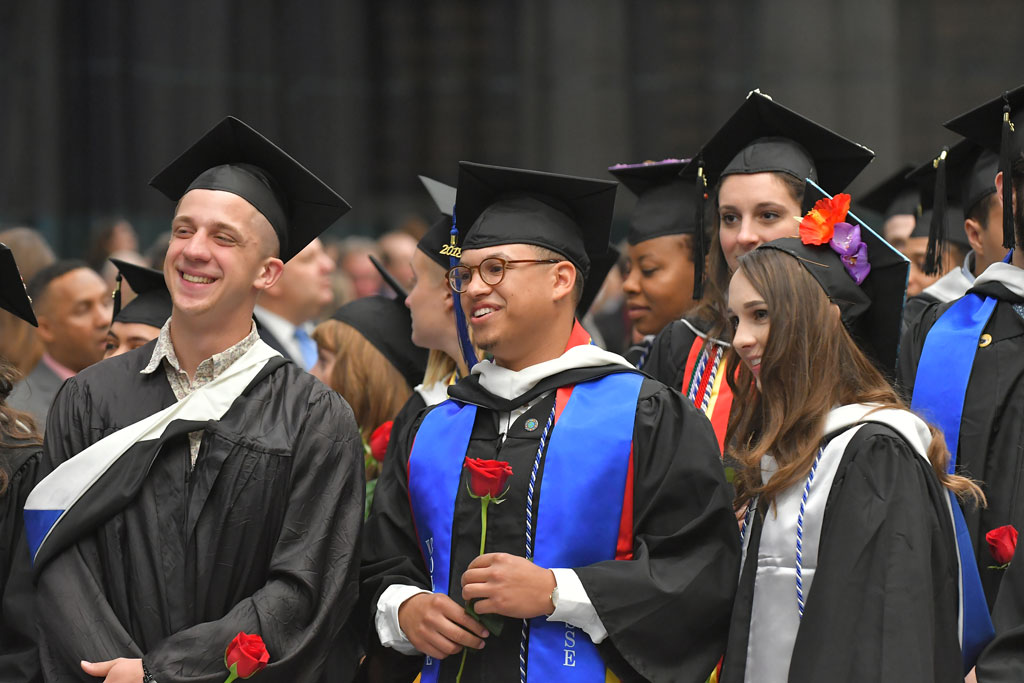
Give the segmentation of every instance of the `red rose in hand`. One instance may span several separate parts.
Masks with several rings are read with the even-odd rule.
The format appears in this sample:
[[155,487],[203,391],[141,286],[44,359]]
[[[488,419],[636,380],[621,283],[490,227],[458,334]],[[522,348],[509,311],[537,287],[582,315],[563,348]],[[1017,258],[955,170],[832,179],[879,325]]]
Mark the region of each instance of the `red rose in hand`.
[[464,467],[470,470],[470,480],[469,485],[471,493],[477,497],[489,496],[493,499],[499,498],[505,490],[508,478],[512,475],[513,471],[509,463],[504,461],[473,459],[466,457]]
[[1001,565],[1008,564],[1013,558],[1018,538],[1018,531],[1011,525],[1005,525],[989,531],[986,535],[986,539],[989,545],[990,551],[995,561]]
[[379,462],[383,462],[390,439],[393,426],[393,421],[387,421],[378,426],[372,433],[369,440],[369,444],[372,457]]
[[[251,635],[240,632],[231,642],[225,652],[225,665],[230,670],[235,667],[231,673],[239,678],[247,679],[267,666],[270,656],[261,637],[255,634]],[[233,680],[230,676],[228,680]]]

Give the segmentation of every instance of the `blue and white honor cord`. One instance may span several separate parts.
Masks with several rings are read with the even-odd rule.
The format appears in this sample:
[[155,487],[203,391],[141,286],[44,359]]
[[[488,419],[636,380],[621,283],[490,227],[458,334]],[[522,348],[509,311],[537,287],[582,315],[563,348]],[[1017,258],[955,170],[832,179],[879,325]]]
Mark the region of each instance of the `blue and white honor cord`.
[[[554,421],[557,403],[553,405],[540,439],[539,445],[529,479],[526,512],[526,558],[532,562],[534,546],[533,513],[535,502],[535,486],[540,464]],[[526,648],[528,633],[528,619],[523,619],[522,624],[519,660],[520,683],[526,683]]]
[[818,452],[814,460],[806,481],[799,509],[797,522],[796,557],[795,561],[797,605],[800,619],[803,617],[805,606],[802,577],[803,527],[805,508],[815,474],[823,453],[823,448],[819,448]]

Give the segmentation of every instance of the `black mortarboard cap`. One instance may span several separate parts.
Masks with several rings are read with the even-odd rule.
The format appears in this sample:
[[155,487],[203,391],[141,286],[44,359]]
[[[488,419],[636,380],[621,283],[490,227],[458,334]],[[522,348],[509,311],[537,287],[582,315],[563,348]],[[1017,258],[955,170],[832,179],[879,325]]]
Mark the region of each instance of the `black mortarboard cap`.
[[[845,222],[859,224],[861,240],[867,245],[870,272],[859,286],[848,273],[838,255],[827,243],[819,246],[803,244],[799,237],[782,238],[760,245],[760,249],[769,248],[781,250],[796,258],[816,280],[830,298],[839,307],[843,324],[861,348],[890,377],[894,376],[898,354],[902,317],[909,267],[909,261],[879,235],[852,214],[848,214]],[[808,189],[817,199],[825,196],[817,189],[808,183]]]
[[998,171],[1002,172],[1006,180],[1003,184],[1003,245],[1007,248],[1013,248],[1015,241],[1012,202],[1012,163],[1024,153],[1024,96],[1024,86],[1020,86],[944,123],[946,128],[963,136],[999,156]]
[[[163,272],[111,257],[110,261],[118,268],[117,287],[114,293],[114,306],[112,322],[140,323],[160,328],[172,314],[172,303]],[[137,296],[122,308],[121,301],[121,293],[122,279],[126,279]]]
[[709,183],[715,184],[725,175],[740,173],[782,172],[801,180],[809,178],[831,192],[840,192],[873,160],[874,152],[773,101],[769,96],[756,90],[751,92],[741,106],[701,149],[699,156]]
[[688,164],[690,160],[667,159],[656,162],[650,161],[638,164],[621,164],[609,167],[609,171],[623,185],[637,196],[637,202],[631,215],[627,242],[632,245],[658,237],[677,234],[694,234],[696,227],[696,198],[693,190],[696,168],[692,169],[687,175],[681,177],[680,173]]
[[150,184],[175,202],[191,189],[209,189],[226,191],[240,196],[251,204],[270,222],[280,241],[280,259],[288,261],[350,209],[349,204],[321,180],[261,134],[240,120],[229,116],[208,132],[151,180]]
[[38,325],[25,285],[10,248],[0,242],[0,307],[34,326]]
[[908,215],[919,216],[921,211],[920,200],[920,191],[918,183],[905,177],[916,167],[912,164],[905,164],[880,183],[858,198],[858,205],[866,208],[880,215],[885,219],[898,215]]
[[428,350],[415,346],[412,342],[412,321],[410,311],[403,303],[387,297],[374,295],[357,299],[342,306],[333,314],[332,318],[351,326],[361,333],[404,377],[410,389],[422,383],[427,364]]
[[458,245],[452,243],[451,229],[452,215],[456,198],[456,188],[424,176],[418,176],[420,180],[433,199],[441,215],[430,227],[418,243],[418,248],[447,271],[450,267],[450,259],[452,255],[452,248]]
[[605,254],[592,256],[590,277],[585,281],[580,300],[577,305],[576,316],[580,320],[588,313],[612,268],[616,266],[621,255],[615,247],[609,245]]
[[460,165],[455,221],[462,236],[462,249],[475,249],[505,244],[530,244],[550,249],[562,255],[579,269],[584,278],[588,277],[593,256],[601,256],[607,251],[617,182],[486,165],[462,161]]

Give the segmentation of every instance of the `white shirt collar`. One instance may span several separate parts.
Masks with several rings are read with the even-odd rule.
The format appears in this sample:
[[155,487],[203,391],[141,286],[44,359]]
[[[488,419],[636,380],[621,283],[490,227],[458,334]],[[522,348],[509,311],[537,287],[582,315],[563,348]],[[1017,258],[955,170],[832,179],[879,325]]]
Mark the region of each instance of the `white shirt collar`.
[[481,361],[472,368],[472,374],[478,375],[481,386],[493,395],[510,400],[526,393],[542,380],[565,370],[614,364],[633,369],[632,365],[623,357],[591,344],[584,344],[570,348],[557,358],[542,362],[518,371],[513,371],[497,365],[492,361]]

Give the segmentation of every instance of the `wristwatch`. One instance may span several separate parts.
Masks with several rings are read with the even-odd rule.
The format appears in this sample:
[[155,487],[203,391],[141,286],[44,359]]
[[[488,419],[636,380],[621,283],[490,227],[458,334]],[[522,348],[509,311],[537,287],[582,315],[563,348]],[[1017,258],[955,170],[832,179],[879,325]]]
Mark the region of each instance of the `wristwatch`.
[[143,675],[142,683],[157,683],[156,679],[151,674],[146,666],[145,661],[142,663]]

